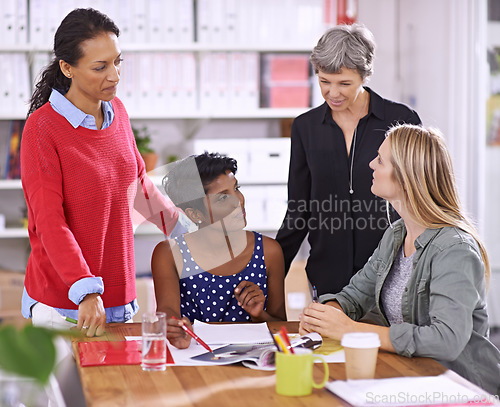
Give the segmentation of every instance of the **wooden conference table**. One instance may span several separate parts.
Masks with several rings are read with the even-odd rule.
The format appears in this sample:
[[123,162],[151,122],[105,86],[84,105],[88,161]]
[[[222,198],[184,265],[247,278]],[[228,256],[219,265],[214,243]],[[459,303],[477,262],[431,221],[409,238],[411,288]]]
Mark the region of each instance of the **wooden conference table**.
[[[84,393],[88,407],[105,406],[167,406],[171,407],[184,406],[210,407],[279,406],[313,406],[317,407],[348,406],[344,401],[325,389],[313,389],[311,396],[301,397],[286,397],[275,394],[275,372],[253,370],[240,365],[218,366],[168,366],[165,372],[144,372],[139,365],[128,365],[93,367],[80,367],[79,362],[77,340],[85,341],[89,338],[74,339],[73,346]],[[447,369],[431,358],[408,358],[381,351],[378,357],[375,377],[382,378],[409,376],[429,376],[441,374]],[[89,340],[123,340],[125,336],[134,336],[141,335],[140,323],[107,324],[105,336]],[[335,379],[345,380],[345,363],[330,363],[329,367],[330,371],[330,380]],[[285,324],[289,332],[298,332],[298,322],[270,322],[269,327],[274,333]],[[322,376],[322,365],[314,365],[314,375],[318,382]]]

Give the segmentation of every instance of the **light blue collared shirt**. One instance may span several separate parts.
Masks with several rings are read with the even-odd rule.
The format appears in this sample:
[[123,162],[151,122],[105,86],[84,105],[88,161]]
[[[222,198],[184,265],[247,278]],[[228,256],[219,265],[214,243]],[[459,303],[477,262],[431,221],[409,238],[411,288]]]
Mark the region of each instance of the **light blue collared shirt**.
[[[91,115],[86,114],[75,106],[59,92],[53,89],[49,98],[52,108],[58,113],[67,119],[70,124],[75,128],[81,126],[93,130],[98,130],[96,125],[95,118]],[[70,288],[68,294],[69,299],[77,305],[89,294],[94,293],[102,294],[104,291],[104,285],[101,277],[88,277],[76,281]],[[131,302],[123,306],[110,307],[105,309],[107,322],[123,322],[129,320],[138,312],[139,308],[136,298]],[[22,315],[26,318],[31,318],[31,308],[38,302],[30,297],[24,287],[22,301]],[[114,113],[111,102],[103,100],[102,105],[104,115],[104,119],[101,130],[110,126],[114,118]],[[78,320],[78,310],[54,308],[64,317],[68,317]]]

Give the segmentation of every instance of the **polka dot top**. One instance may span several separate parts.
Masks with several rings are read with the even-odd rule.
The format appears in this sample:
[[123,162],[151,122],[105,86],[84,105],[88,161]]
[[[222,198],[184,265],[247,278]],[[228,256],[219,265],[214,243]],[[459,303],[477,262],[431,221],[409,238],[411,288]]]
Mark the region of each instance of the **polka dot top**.
[[258,285],[263,292],[267,300],[267,279],[263,248],[262,235],[254,231],[255,243],[252,258],[244,269],[237,273],[226,276],[215,275],[203,270],[194,260],[183,236],[175,238],[180,250],[184,264],[180,279],[181,315],[188,317],[191,321],[198,320],[206,322],[225,322],[234,321],[238,322],[251,321],[251,316],[239,306],[234,294],[234,290],[241,281],[248,280]]

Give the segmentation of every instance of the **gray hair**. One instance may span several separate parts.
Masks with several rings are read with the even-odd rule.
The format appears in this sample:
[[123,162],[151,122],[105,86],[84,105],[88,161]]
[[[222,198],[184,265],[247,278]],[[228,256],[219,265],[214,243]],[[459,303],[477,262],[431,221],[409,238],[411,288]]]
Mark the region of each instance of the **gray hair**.
[[335,73],[339,73],[343,67],[350,69],[355,69],[360,75],[363,80],[372,75],[373,71],[373,63],[376,46],[373,35],[364,25],[358,24],[340,25],[331,28],[324,33],[311,53],[310,60],[314,68],[316,74],[320,71],[330,74]]

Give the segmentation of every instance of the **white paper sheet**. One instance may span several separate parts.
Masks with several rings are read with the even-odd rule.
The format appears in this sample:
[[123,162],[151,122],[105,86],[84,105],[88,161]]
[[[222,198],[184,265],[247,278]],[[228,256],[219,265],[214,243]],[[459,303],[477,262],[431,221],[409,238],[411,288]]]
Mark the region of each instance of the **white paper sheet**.
[[367,406],[385,406],[460,405],[472,402],[476,405],[481,405],[480,403],[495,401],[494,397],[471,384],[466,386],[461,383],[463,379],[454,380],[455,374],[450,370],[441,375],[425,377],[405,377],[385,379],[336,381],[326,383],[326,388],[349,403],[360,407]]
[[273,342],[266,323],[256,323],[210,324],[195,320],[193,327],[194,332],[205,342],[210,345],[217,344],[249,344],[266,343]]

